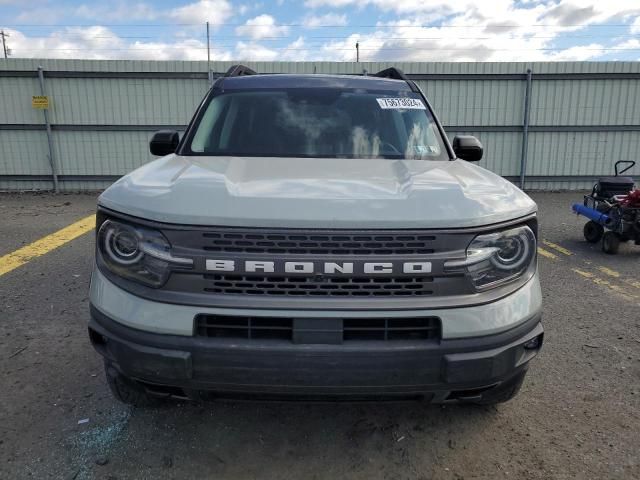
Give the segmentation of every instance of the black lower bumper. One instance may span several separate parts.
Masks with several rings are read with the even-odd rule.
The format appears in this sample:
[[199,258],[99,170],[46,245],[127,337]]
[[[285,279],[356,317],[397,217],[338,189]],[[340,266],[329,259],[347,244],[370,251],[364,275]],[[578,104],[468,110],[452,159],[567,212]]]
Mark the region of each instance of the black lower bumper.
[[420,397],[437,402],[477,396],[524,373],[528,363],[537,353],[542,343],[543,331],[539,315],[504,333],[476,338],[443,340],[439,342],[357,342],[347,345],[304,345],[277,341],[187,337],[156,334],[130,328],[114,321],[92,307],[89,328],[90,337],[96,350],[124,375],[138,381],[152,390],[175,392],[206,391],[224,395],[256,394],[264,399],[270,396],[393,397]]

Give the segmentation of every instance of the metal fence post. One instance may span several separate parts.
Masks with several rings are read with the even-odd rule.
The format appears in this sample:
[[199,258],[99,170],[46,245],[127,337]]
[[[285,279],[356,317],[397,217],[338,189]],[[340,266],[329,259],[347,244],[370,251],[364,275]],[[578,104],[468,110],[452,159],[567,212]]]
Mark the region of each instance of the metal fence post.
[[213,84],[213,76],[210,65],[210,25],[208,21],[206,23],[207,49],[207,66],[208,78],[209,88],[211,88]]
[[[54,187],[55,194],[59,192],[58,175],[55,161],[53,153],[53,147],[51,126],[49,120],[48,109],[44,108],[43,111],[46,128],[49,156],[49,162],[51,167]],[[46,93],[44,81],[43,67],[38,65],[38,74],[40,86],[41,94],[45,97]]]
[[524,110],[523,127],[521,156],[520,175],[520,188],[524,190],[525,184],[527,162],[528,150],[528,137],[531,96],[532,74],[532,69],[527,69],[526,74],[526,85],[524,103]]

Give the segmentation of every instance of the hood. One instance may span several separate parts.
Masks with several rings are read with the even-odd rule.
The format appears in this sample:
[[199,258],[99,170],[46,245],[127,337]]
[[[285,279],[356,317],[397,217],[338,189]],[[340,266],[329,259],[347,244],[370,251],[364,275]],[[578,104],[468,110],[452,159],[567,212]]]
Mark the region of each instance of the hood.
[[461,160],[450,161],[246,157],[190,157],[169,155],[148,164],[123,177],[104,192],[99,199],[99,205],[124,213],[147,219],[176,224],[269,227],[342,228],[443,228],[480,226],[511,220],[536,211],[536,205],[526,194],[504,179],[480,167]]

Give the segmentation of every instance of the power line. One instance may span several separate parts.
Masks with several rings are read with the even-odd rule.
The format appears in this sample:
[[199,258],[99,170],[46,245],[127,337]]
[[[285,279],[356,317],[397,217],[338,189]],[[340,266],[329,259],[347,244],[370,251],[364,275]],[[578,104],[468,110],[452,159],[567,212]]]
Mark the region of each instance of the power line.
[[[511,28],[528,28],[532,27],[539,28],[571,28],[582,27],[615,28],[630,27],[632,24],[567,24],[563,25],[553,24],[530,24],[526,25],[512,24],[501,24],[493,25],[489,24],[479,25],[466,24],[452,25],[431,25],[427,24],[413,25],[404,25],[392,24],[388,25],[374,24],[370,24],[332,25],[328,24],[311,26],[304,23],[269,23],[257,24],[235,23],[216,23],[210,22],[210,26],[215,27],[234,27],[239,26],[251,28],[272,27],[303,27],[311,29],[318,28]],[[169,26],[203,26],[205,23],[164,23],[142,24],[106,24],[102,23],[98,24],[5,24],[6,27],[21,28],[42,28],[65,27],[84,27],[135,28],[163,28]]]
[[95,24],[97,23],[85,24],[5,24],[6,27],[19,28],[42,28],[65,27],[99,27],[120,28],[137,27],[135,28],[144,27],[161,27],[163,28],[169,26],[203,26],[205,23],[164,23],[142,24],[107,24],[103,23]]
[[536,24],[520,25],[516,24],[482,25],[460,24],[462,25],[431,25],[427,24],[413,25],[400,25],[396,24],[382,25],[378,24],[360,25],[316,25],[312,26],[303,23],[301,24],[252,24],[218,23],[220,24],[211,23],[212,26],[234,26],[253,27],[257,28],[264,27],[303,27],[311,29],[316,28],[424,28],[511,28],[547,27],[560,28],[593,27],[610,27],[619,28],[632,26],[629,24],[568,24],[564,25],[550,24]]
[[[156,47],[150,48],[123,48],[119,47],[109,48],[47,48],[21,48],[20,51],[92,51],[145,51],[150,52],[160,50],[199,50],[206,51],[207,47],[164,46],[160,48]],[[568,47],[551,47],[547,48],[491,48],[490,51],[516,52],[539,51],[563,51],[568,49]],[[359,47],[360,50],[367,51],[416,51],[415,47],[391,47],[367,48]],[[603,48],[583,48],[584,51],[640,51],[640,47],[636,48],[601,47]],[[304,48],[298,47],[273,47],[269,50],[280,51],[317,51],[317,48],[309,47]],[[437,48],[436,51],[475,51],[478,47],[467,47],[465,48]],[[353,51],[353,47],[349,48],[336,48],[328,47],[332,51]],[[223,48],[233,47],[236,45],[217,45],[214,47]]]
[[[149,36],[106,35],[85,35],[74,33],[56,33],[44,36],[40,35],[28,36],[29,39],[54,39],[62,37],[72,39],[131,39],[160,40],[168,37],[159,35]],[[613,36],[611,35],[562,35],[561,39],[575,39],[580,38],[584,39],[603,38],[638,38],[637,34],[621,34]],[[384,37],[384,40],[446,40],[450,38],[442,36],[422,37],[413,37],[405,36],[403,37]],[[259,41],[276,41],[296,38],[300,35],[293,34],[291,35],[267,36],[252,40]],[[451,40],[490,40],[504,37],[490,36],[456,36]],[[350,36],[338,35],[332,36],[304,36],[305,39],[345,40],[351,40]],[[215,39],[240,39],[251,38],[251,35],[218,35]],[[548,36],[529,35],[521,37],[526,40],[537,39],[558,39],[559,35]],[[181,40],[198,39],[198,36],[181,38],[169,37],[173,40]],[[206,38],[206,35],[201,35],[202,38]]]

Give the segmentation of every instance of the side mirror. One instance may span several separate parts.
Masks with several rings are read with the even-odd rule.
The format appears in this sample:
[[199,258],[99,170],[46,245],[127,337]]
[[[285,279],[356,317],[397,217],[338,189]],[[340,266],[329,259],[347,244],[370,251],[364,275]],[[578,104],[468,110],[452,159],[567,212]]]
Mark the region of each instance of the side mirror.
[[474,161],[479,161],[483,155],[483,147],[481,142],[474,136],[460,135],[462,136],[455,136],[452,145],[454,152],[458,158],[473,162]]
[[149,145],[151,154],[158,156],[162,156],[174,153],[179,143],[179,135],[177,131],[167,130],[162,130],[154,133]]

